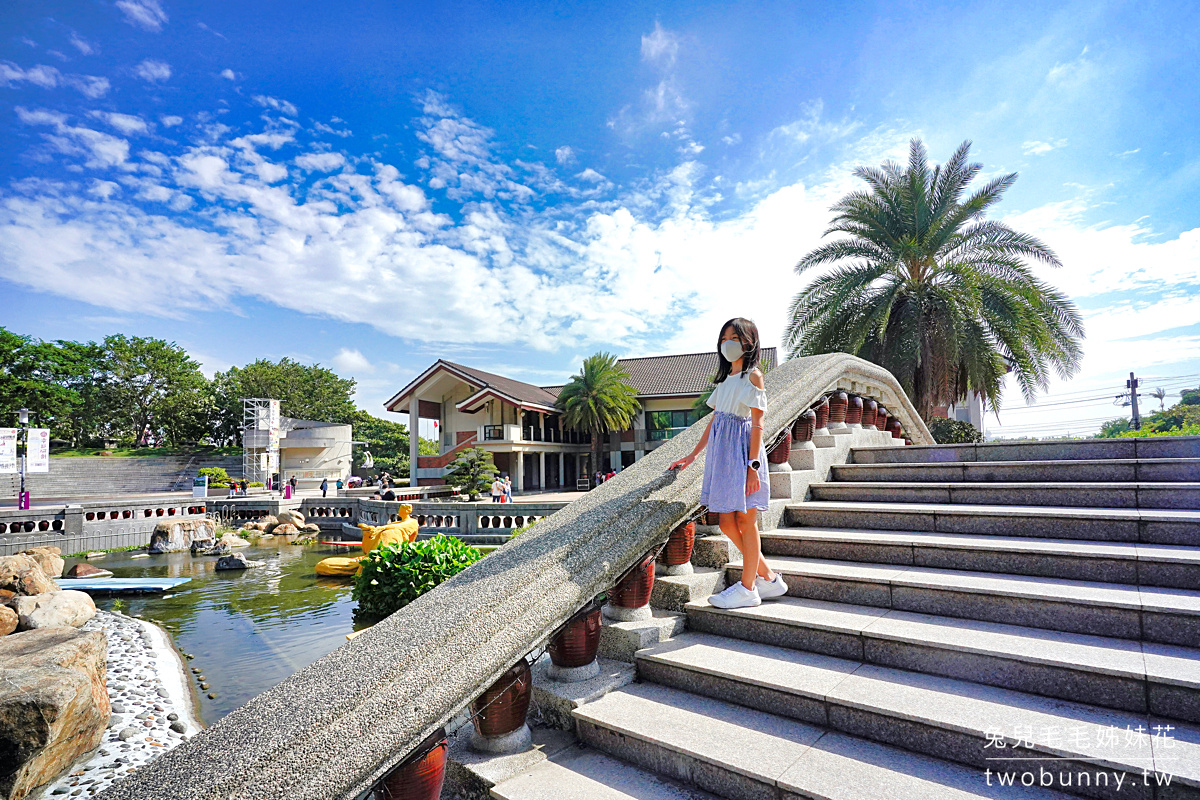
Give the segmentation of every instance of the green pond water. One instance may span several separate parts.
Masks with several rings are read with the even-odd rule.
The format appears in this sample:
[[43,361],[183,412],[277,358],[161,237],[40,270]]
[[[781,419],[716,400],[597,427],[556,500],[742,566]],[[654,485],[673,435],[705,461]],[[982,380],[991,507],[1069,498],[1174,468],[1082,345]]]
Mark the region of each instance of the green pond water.
[[[195,657],[187,666],[199,668],[210,688],[202,691],[192,675],[203,723],[209,725],[290,675],[346,643],[346,635],[355,629],[350,579],[339,580],[315,575],[314,564],[329,555],[346,555],[349,549],[268,542],[238,550],[251,560],[265,562],[262,568],[240,571],[215,571],[216,557],[194,557],[189,553],[170,553],[138,558],[131,552],[113,553],[89,563],[113,572],[116,577],[187,577],[193,580],[178,587],[174,594],[152,595],[95,596],[97,607],[110,610],[119,598],[124,613],[156,621],[171,633],[178,647]],[[330,697],[337,697],[341,688],[330,686]]]

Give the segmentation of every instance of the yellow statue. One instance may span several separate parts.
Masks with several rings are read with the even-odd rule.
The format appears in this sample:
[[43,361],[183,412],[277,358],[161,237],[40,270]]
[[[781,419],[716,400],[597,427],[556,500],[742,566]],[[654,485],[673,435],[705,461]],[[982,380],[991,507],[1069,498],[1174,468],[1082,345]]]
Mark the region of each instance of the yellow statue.
[[381,526],[357,525],[364,532],[361,544],[363,555],[354,557],[329,557],[316,564],[315,571],[318,575],[331,576],[353,576],[360,571],[360,562],[365,555],[382,545],[416,541],[419,529],[419,523],[411,517],[412,506],[406,503],[399,506],[398,513],[401,520]]

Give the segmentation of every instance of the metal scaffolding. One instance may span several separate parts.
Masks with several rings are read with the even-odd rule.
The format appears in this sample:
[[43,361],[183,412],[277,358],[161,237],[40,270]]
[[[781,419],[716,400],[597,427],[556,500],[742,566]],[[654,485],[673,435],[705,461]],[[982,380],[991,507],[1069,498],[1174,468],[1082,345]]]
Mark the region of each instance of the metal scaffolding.
[[245,480],[267,485],[268,481],[280,468],[279,444],[280,440],[280,401],[276,399],[249,398],[244,400],[243,431],[243,473]]

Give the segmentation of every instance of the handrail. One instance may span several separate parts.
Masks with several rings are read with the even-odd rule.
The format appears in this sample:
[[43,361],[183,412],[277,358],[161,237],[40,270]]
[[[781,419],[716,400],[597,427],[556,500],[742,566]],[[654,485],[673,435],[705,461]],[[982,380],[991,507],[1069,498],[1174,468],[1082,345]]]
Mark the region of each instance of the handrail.
[[[703,454],[689,469],[668,473],[665,467],[694,448],[708,421],[702,419],[586,495],[539,522],[537,526],[318,661],[305,668],[100,795],[108,800],[211,800],[215,798],[350,800],[372,786],[418,745],[500,677],[513,663],[541,645],[578,610],[609,588],[629,568],[664,541],[675,526],[699,509]],[[768,409],[764,419],[764,441],[771,441],[824,394],[841,387],[875,394],[901,422],[914,444],[933,443],[927,429],[890,372],[844,353],[789,360],[766,375]]]

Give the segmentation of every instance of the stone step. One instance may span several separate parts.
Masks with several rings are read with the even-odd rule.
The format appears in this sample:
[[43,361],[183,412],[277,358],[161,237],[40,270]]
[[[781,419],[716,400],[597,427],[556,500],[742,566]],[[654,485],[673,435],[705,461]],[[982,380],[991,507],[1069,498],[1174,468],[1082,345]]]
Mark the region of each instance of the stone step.
[[819,798],[823,800],[965,800],[972,798],[1062,799],[1068,796],[1043,788],[1001,787],[981,771],[783,717],[660,685],[633,685],[575,711],[582,740],[623,760],[727,798]]
[[595,750],[579,747],[572,747],[563,750],[523,772],[491,788],[490,796],[496,800],[718,800],[715,796],[697,789],[663,779],[657,775],[605,755]]
[[705,598],[725,588],[725,570],[721,568],[694,567],[692,574],[680,575],[671,575],[657,574],[651,596],[651,606],[665,611],[682,612],[689,602]]
[[[1146,482],[1200,482],[1200,458],[1158,459],[1097,459],[1033,461],[994,461],[950,463],[860,463],[834,464],[830,470],[835,481],[908,482]],[[907,448],[888,448],[900,452]]]
[[856,463],[923,463],[946,462],[1100,460],[1129,459],[1200,458],[1200,437],[1188,437],[1157,437],[1151,438],[1030,442],[995,442],[974,444],[911,446],[901,448],[885,447],[855,447],[851,453]]
[[602,614],[602,625],[598,653],[600,657],[617,661],[632,662],[636,651],[668,639],[686,629],[686,615],[652,608],[652,617],[631,621],[615,621]]
[[1200,550],[1190,547],[1119,542],[1101,542],[1067,539],[1048,539],[909,531],[886,531],[834,528],[782,528],[760,534],[763,554],[966,570],[1147,586],[1157,586],[1189,589],[1200,587]]
[[1141,483],[1037,482],[998,483],[992,482],[934,482],[888,483],[876,481],[838,481],[814,483],[809,485],[811,499],[826,501],[923,503],[1113,508],[1181,509],[1200,510],[1200,483],[1146,482]]
[[688,629],[875,664],[933,674],[1105,707],[1200,722],[1200,650],[1180,647],[869,607],[788,597],[747,609],[720,610],[703,601],[688,605]]
[[780,527],[809,527],[920,531],[1025,537],[1200,546],[1200,510],[1149,509],[1069,508],[1042,506],[993,505],[949,505],[926,503],[808,501],[789,504]]
[[[1136,713],[1100,708],[996,687],[705,634],[691,633],[638,654],[639,676],[647,680],[816,725],[884,744],[899,746],[936,758],[961,763],[980,771],[1047,771],[1054,775],[1056,785],[1082,772],[1105,773],[1112,783],[1143,784],[1145,770],[1153,784],[1156,773],[1169,774],[1174,797],[1200,796],[1200,729]],[[1154,798],[1155,788],[1143,785],[1129,792],[1085,790],[1072,784],[1068,791],[1086,796]]]
[[[1095,635],[1200,648],[1200,591],[1092,582],[922,567],[890,566],[841,561],[772,556],[766,560],[772,569],[785,575],[790,596]],[[740,580],[742,566],[736,562],[729,564],[730,580]]]

